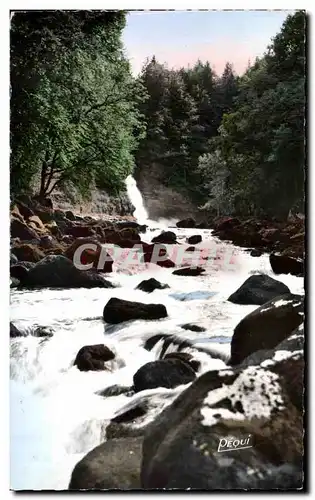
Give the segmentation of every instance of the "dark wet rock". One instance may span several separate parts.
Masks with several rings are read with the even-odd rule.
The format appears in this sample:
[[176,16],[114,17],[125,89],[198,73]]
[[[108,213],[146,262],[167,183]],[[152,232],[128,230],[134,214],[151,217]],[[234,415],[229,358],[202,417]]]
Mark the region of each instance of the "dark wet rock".
[[96,287],[105,288],[110,288],[114,286],[104,278],[92,271],[82,271],[76,268],[70,260],[61,255],[48,255],[34,266],[28,273],[23,283],[25,286],[32,287],[70,288],[92,288]]
[[147,363],[136,372],[133,378],[135,392],[139,392],[147,389],[151,389],[159,387],[172,388],[188,383],[195,379],[196,375],[194,369],[188,364],[179,359],[170,358],[172,359],[165,359]]
[[21,244],[23,245],[15,246],[12,249],[12,250],[20,262],[21,261],[38,262],[45,257],[45,256],[44,252],[39,249],[38,246],[29,244]]
[[165,231],[160,234],[152,239],[152,243],[172,244],[176,244],[177,243],[176,239],[176,235],[174,232],[170,231]]
[[75,221],[76,220],[76,216],[74,215],[72,211],[66,211],[65,214],[66,218],[71,221]]
[[141,240],[138,229],[132,228],[120,228],[117,226],[110,229],[106,229],[105,234],[105,242],[107,243],[114,244],[123,248],[132,248],[132,246],[141,242]]
[[33,229],[29,227],[24,223],[20,220],[16,218],[11,218],[11,223],[10,230],[12,239],[13,238],[18,238],[22,241],[39,240],[39,238],[37,232]]
[[192,354],[185,352],[172,352],[165,355],[163,359],[166,360],[173,359],[177,359],[187,364],[192,367],[192,369],[196,372],[200,369],[201,363],[197,360],[194,359]]
[[253,249],[250,251],[250,255],[253,257],[260,257],[262,255],[262,251],[258,249]]
[[15,253],[11,253],[10,256],[10,267],[18,263],[18,259],[16,255],[13,254]]
[[179,228],[195,228],[196,226],[196,221],[192,218],[188,218],[177,222],[176,225]]
[[304,263],[302,259],[295,258],[285,255],[276,254],[272,253],[269,257],[270,264],[272,269],[275,274],[290,274],[300,276],[304,276]]
[[235,304],[252,305],[261,305],[278,296],[290,293],[290,289],[286,285],[279,281],[272,278],[265,274],[259,274],[251,276],[242,284],[240,288],[231,295],[227,300]]
[[[266,368],[252,366],[245,369],[238,368],[207,372],[194,382],[169,406],[151,422],[144,436],[141,475],[141,487],[145,489],[166,488],[220,490],[261,488],[260,489],[274,488],[281,489],[302,487],[303,421],[299,412],[291,402],[279,376]],[[218,452],[219,445],[227,450],[230,439],[233,448],[232,440],[242,441],[243,449],[233,449],[233,453]],[[247,440],[250,447],[244,448]]]
[[23,331],[19,329],[11,322],[10,323],[10,337],[12,338],[21,337],[25,337],[26,335],[27,334]]
[[198,325],[192,324],[183,324],[185,325],[180,325],[182,329],[189,330],[195,332],[202,332],[206,331],[206,328],[203,327]]
[[146,263],[150,263],[155,264],[161,267],[167,267],[165,268],[175,267],[175,263],[168,258],[167,254],[167,250],[165,246],[161,244],[150,244],[143,242],[141,242],[139,247],[141,252],[143,252],[143,256],[140,260]]
[[301,295],[287,294],[271,300],[244,317],[234,330],[231,345],[231,353],[230,364],[235,365],[240,363],[248,356],[254,352],[264,349],[271,349],[275,347],[282,341],[289,337],[292,332],[304,321],[304,299]]
[[137,289],[139,289],[143,291],[148,293],[152,293],[155,289],[161,289],[170,288],[169,285],[160,283],[159,281],[154,278],[150,278],[150,279],[142,281],[137,287]]
[[105,322],[115,324],[125,321],[141,319],[148,320],[155,320],[167,317],[167,312],[166,307],[162,304],[147,304],[136,302],[128,301],[116,298],[111,298],[105,306],[103,312],[103,318]]
[[105,363],[115,358],[115,354],[106,346],[102,344],[95,345],[90,345],[82,347],[78,352],[73,365],[77,366],[80,371],[95,371],[107,369]]
[[134,391],[132,387],[124,386],[120,386],[116,384],[116,385],[111,386],[97,392],[96,394],[97,394],[103,397],[110,397],[117,396],[123,394],[127,396],[131,396],[134,395]]
[[142,437],[136,437],[130,438],[112,439],[98,446],[88,453],[75,467],[72,473],[69,486],[69,490],[105,490],[110,489],[125,490],[140,489],[140,469],[142,454]]
[[193,245],[195,245],[201,242],[202,242],[202,236],[200,235],[194,235],[187,238],[187,243]]
[[178,269],[174,271],[173,272],[174,275],[185,276],[198,276],[205,272],[205,269],[201,267],[197,266],[198,267],[187,267]]

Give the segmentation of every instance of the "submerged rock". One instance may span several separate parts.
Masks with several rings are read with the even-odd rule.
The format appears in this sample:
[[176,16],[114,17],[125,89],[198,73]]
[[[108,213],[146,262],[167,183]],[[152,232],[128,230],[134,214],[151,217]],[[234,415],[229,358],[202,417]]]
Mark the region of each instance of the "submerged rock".
[[77,366],[80,371],[89,371],[93,370],[96,371],[101,370],[105,370],[106,368],[105,362],[109,361],[115,358],[115,354],[106,346],[102,344],[95,345],[90,345],[82,347],[78,352],[73,365]]
[[205,269],[201,267],[197,266],[198,267],[187,267],[178,269],[174,271],[173,272],[174,275],[185,276],[198,276],[205,272]]
[[242,284],[240,288],[229,297],[228,301],[238,304],[249,305],[253,304],[256,305],[261,305],[278,296],[290,293],[290,289],[283,283],[272,278],[265,274],[259,274],[251,276]]
[[160,283],[159,281],[154,278],[150,278],[150,279],[142,281],[137,287],[137,289],[139,289],[148,293],[152,293],[155,289],[161,289],[170,288],[169,285]]
[[126,321],[139,319],[150,320],[155,320],[167,317],[167,312],[166,307],[162,304],[147,304],[129,301],[116,298],[111,298],[105,306],[103,312],[103,318],[106,323],[117,324]]
[[201,242],[202,242],[202,236],[200,235],[194,235],[187,238],[187,243],[193,245],[195,245]]
[[206,331],[206,328],[203,327],[198,325],[192,324],[183,324],[185,325],[180,325],[182,329],[189,330],[195,332],[202,332]]
[[176,235],[174,232],[170,231],[165,231],[160,234],[152,239],[152,243],[158,243],[171,244],[175,244],[177,243],[176,239]]

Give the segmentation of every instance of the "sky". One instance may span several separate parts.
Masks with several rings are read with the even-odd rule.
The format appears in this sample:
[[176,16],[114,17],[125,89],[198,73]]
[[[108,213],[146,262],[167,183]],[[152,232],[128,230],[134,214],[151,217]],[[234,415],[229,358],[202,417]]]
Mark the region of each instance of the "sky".
[[249,61],[254,62],[256,57],[263,55],[272,38],[279,32],[283,22],[291,11],[276,11],[166,11],[162,12],[154,11],[139,12],[135,11],[128,14],[126,27],[123,34],[125,49],[135,75],[139,73],[145,60],[155,55],[157,60],[161,63],[167,63],[169,68],[177,68],[191,66],[199,59],[204,62],[208,60],[217,74],[221,74],[227,61],[232,63],[235,71],[240,74],[246,70]]

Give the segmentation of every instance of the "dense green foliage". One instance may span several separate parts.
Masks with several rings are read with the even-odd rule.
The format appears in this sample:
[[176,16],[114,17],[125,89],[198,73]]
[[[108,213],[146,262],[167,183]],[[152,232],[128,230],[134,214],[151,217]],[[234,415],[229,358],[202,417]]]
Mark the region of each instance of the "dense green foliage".
[[204,189],[200,182],[200,176],[197,169],[199,157],[209,150],[208,143],[209,139],[216,135],[224,112],[230,111],[234,98],[237,94],[237,78],[228,62],[221,78],[217,78],[209,63],[198,62],[192,69],[170,70],[156,61],[154,56],[144,67],[139,79],[146,89],[149,95],[149,99],[141,105],[141,111],[147,118],[147,135],[141,142],[136,156],[138,169],[144,168],[152,163],[158,163],[161,167],[161,178],[166,184],[189,189],[191,195],[200,198],[201,193]]
[[146,168],[154,161],[161,166],[161,178],[167,184],[186,188],[195,199],[218,214],[246,214],[286,216],[290,210],[304,210],[304,155],[305,77],[305,51],[306,17],[303,12],[297,12],[286,19],[280,32],[273,40],[265,55],[250,66],[242,77],[236,77],[229,63],[221,77],[217,77],[211,69],[210,64],[198,62],[193,69],[169,70],[156,62],[155,58],[144,66],[140,80],[148,91],[150,98],[141,108],[148,121],[147,137],[141,141],[137,156],[138,169]]
[[124,180],[137,165],[136,173],[146,174],[154,163],[164,184],[186,192],[199,204],[218,214],[246,214],[286,216],[290,209],[303,211],[304,201],[305,37],[306,31],[306,17],[304,11],[288,16],[279,34],[273,39],[264,56],[248,68],[244,75],[237,76],[228,62],[221,76],[216,75],[209,63],[198,62],[193,68],[169,69],[152,58],[148,60],[138,78],[132,77],[128,60],[124,57],[121,36],[125,23],[125,13],[121,11],[44,11],[38,12],[15,13],[11,23],[11,190],[17,192],[27,189],[34,178],[39,178],[41,196],[48,194],[57,187],[75,185],[84,195],[94,184],[116,193],[124,186]]
[[11,25],[11,187],[14,192],[26,189],[35,175],[40,175],[40,195],[49,194],[57,187],[73,184],[84,194],[90,186],[96,184],[113,192],[119,191],[124,184],[124,179],[132,172],[134,165],[133,153],[143,132],[143,121],[139,113],[139,101],[145,99],[141,85],[132,78],[128,61],[124,57],[120,37],[125,24],[125,14],[121,12],[91,11],[45,11],[41,12],[15,13]]

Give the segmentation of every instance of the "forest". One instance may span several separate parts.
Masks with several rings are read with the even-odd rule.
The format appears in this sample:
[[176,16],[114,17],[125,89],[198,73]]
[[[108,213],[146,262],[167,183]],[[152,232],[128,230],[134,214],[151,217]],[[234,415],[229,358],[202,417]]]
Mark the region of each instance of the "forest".
[[301,10],[287,17],[279,33],[272,39],[263,56],[250,64],[243,75],[236,74],[228,61],[222,75],[217,75],[209,62],[198,61],[192,68],[171,69],[153,58],[147,60],[139,75],[133,76],[121,39],[128,13],[123,11],[32,11],[14,14],[11,21],[10,62],[11,86],[10,155],[11,196],[30,191],[36,178],[39,197],[49,196],[55,189],[73,185],[86,197],[95,186],[116,194],[125,189],[124,179],[128,176],[150,168],[153,163],[158,165],[162,183],[184,192],[198,205],[217,215],[242,215],[287,217],[290,211],[304,212],[304,186],[305,178],[306,14]]

